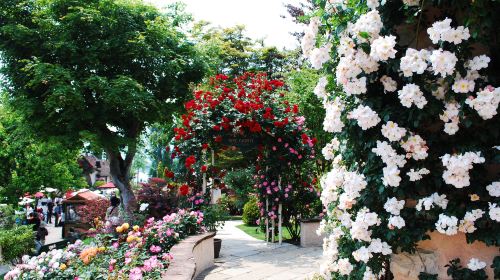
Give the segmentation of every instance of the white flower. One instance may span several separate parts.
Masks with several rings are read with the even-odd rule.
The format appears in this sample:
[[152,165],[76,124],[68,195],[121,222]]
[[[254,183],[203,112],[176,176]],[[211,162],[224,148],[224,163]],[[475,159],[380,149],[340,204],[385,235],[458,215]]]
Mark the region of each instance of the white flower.
[[407,132],[405,128],[400,128],[397,123],[391,122],[393,121],[389,121],[384,125],[382,125],[382,130],[381,128],[382,135],[386,137],[390,141],[399,141],[402,137],[406,135]]
[[321,69],[322,65],[329,60],[330,60],[330,51],[332,46],[330,42],[322,47],[313,49],[310,54],[309,59],[311,63],[312,68],[313,68],[317,70]]
[[356,199],[360,196],[361,191],[365,189],[367,185],[365,178],[363,174],[359,174],[355,172],[344,172],[343,176],[344,175],[342,188],[344,192],[340,196],[339,201],[338,208],[343,210],[350,209],[356,203]]
[[329,96],[329,94],[326,90],[326,86],[328,83],[327,77],[321,77],[318,82],[314,90],[314,94],[321,100],[324,102]]
[[422,175],[426,175],[431,173],[430,172],[428,169],[424,168],[418,170],[410,169],[410,171],[406,174],[410,177],[410,181],[417,181],[421,179],[422,179]]
[[334,152],[338,150],[339,149],[340,143],[337,138],[333,138],[331,142],[326,145],[322,150],[322,153],[326,160],[333,160],[335,156]]
[[475,258],[471,258],[469,261],[469,262],[467,265],[468,268],[473,271],[481,270],[485,268],[487,264],[485,262],[478,260],[480,259]]
[[428,60],[430,55],[429,51],[424,49],[417,51],[416,49],[408,48],[406,51],[405,56],[401,58],[400,65],[400,69],[405,77],[409,77],[413,75],[413,73],[422,74],[424,73],[428,66]]
[[409,108],[414,104],[417,108],[422,109],[427,103],[427,101],[423,95],[423,93],[418,86],[412,83],[405,85],[402,89],[398,91],[398,96],[400,100],[402,105],[408,108]]
[[384,92],[393,92],[397,90],[397,82],[390,77],[385,75],[380,78],[380,82],[383,84],[384,88]]
[[440,195],[437,193],[433,193],[431,196],[423,198],[419,200],[416,206],[417,211],[422,211],[422,206],[427,211],[436,206],[436,207],[440,207],[440,208],[445,209],[447,208],[448,200],[446,199],[446,195]]
[[458,219],[454,216],[448,216],[444,214],[440,214],[438,220],[435,225],[438,232],[448,235],[453,235],[457,234],[458,230]]
[[492,182],[491,184],[486,187],[486,189],[489,193],[490,196],[495,197],[500,197],[500,181],[495,181],[497,182]]
[[451,19],[447,18],[444,20],[435,22],[427,31],[432,42],[436,44],[440,41],[444,41],[453,43],[457,45],[461,43],[461,42],[470,38],[470,34],[468,28],[461,26],[454,28],[451,27]]
[[371,10],[372,8],[372,10],[377,8],[378,7],[380,3],[379,4],[379,0],[367,0],[367,5]]
[[369,12],[360,16],[360,18],[355,22],[350,31],[350,33],[360,41],[365,42],[367,41],[362,34],[367,34],[369,38],[367,40],[372,41],[378,37],[380,32],[383,26],[379,12],[377,10],[373,10]]
[[479,209],[474,209],[474,210],[466,212],[464,219],[460,221],[459,228],[458,226],[459,231],[466,233],[471,233],[475,231],[476,229],[474,223],[476,220],[481,218],[485,213],[483,210]]
[[380,61],[385,61],[389,59],[390,58],[395,58],[395,55],[397,51],[395,49],[396,41],[396,37],[392,35],[389,36],[379,37],[372,42],[370,56],[374,58],[375,60]]
[[324,176],[321,178],[320,182],[322,189],[321,198],[320,198],[324,206],[327,207],[331,203],[338,199],[338,188],[341,187],[344,181],[344,170],[340,168],[334,168]]
[[366,241],[371,241],[371,237],[372,231],[368,229],[370,226],[379,225],[381,222],[376,213],[371,212],[364,206],[357,214],[355,221],[352,222],[350,231],[352,239]]
[[389,213],[396,216],[400,215],[400,211],[404,208],[405,201],[403,200],[398,200],[394,197],[389,199],[388,199],[384,205],[384,209]]
[[436,82],[437,86],[438,85],[436,89],[432,90],[432,94],[436,99],[440,100],[444,100],[445,98],[446,92],[447,92],[449,87],[444,78],[438,78],[438,79]]
[[495,88],[491,87],[488,87],[483,90],[477,93],[477,98],[470,97],[466,99],[465,103],[477,111],[480,116],[485,120],[490,119],[497,114],[498,105],[500,101],[500,87]]
[[454,135],[459,129],[459,118],[460,106],[457,102],[453,101],[445,103],[445,109],[441,115],[440,114],[440,119],[445,122],[445,126],[444,130],[447,134],[452,135]]
[[484,68],[487,68],[489,63],[491,60],[488,56],[484,55],[474,57],[472,60],[467,61],[466,64],[467,68],[471,70],[476,71],[480,70]]
[[491,219],[495,221],[500,222],[500,207],[496,206],[498,205],[494,203],[488,203],[489,205],[489,215]]
[[346,36],[342,36],[339,41],[339,45],[337,47],[337,54],[338,52],[339,56],[343,56],[345,57],[354,55],[356,51],[355,50],[355,44],[351,37]]
[[452,87],[452,90],[457,93],[466,93],[474,91],[475,83],[474,81],[466,79],[461,78],[461,79],[456,79]]
[[362,77],[358,79],[354,78],[349,80],[345,83],[343,84],[343,88],[346,94],[349,95],[358,95],[364,93],[366,93],[367,90],[366,85],[366,77]]
[[323,127],[326,132],[341,132],[344,125],[342,121],[341,120],[341,114],[344,107],[340,99],[336,98],[333,102],[326,102],[324,105],[326,111],[326,115],[323,123]]
[[310,55],[312,50],[313,50],[317,34],[319,27],[320,20],[319,17],[312,17],[309,24],[305,31],[305,35],[302,39],[301,44],[303,54],[307,57]]
[[425,140],[423,140],[420,136],[415,134],[415,135],[410,136],[406,141],[402,141],[401,144],[402,148],[407,152],[406,158],[412,158],[415,160],[421,160],[426,159],[428,155],[427,151],[428,147]]
[[398,187],[401,181],[400,172],[400,170],[394,165],[390,166],[388,166],[384,168],[383,169],[383,175],[384,175],[382,180],[384,185],[387,186]]
[[347,118],[350,119],[356,119],[359,126],[364,130],[366,130],[372,127],[377,125],[381,120],[376,112],[371,109],[371,108],[367,106],[359,105],[359,106],[348,114]]
[[392,250],[390,245],[386,242],[382,242],[380,238],[374,238],[376,239],[372,239],[370,244],[368,248],[372,253],[380,253],[383,255],[388,255],[392,254]]
[[354,60],[357,65],[367,74],[377,71],[378,71],[379,67],[377,60],[373,57],[364,52],[365,51],[359,50],[361,51],[357,51],[354,57]]
[[338,260],[336,264],[337,271],[342,275],[348,275],[352,272],[353,268],[353,265],[350,263],[348,258],[342,258]]
[[441,75],[441,77],[445,77],[454,73],[455,67],[458,60],[454,53],[448,51],[444,51],[441,49],[437,50],[434,50],[430,56],[429,59],[431,63],[433,71],[435,75]]
[[149,206],[149,204],[147,203],[142,203],[140,206],[140,210],[139,208],[140,212],[141,212],[145,211]]
[[364,246],[353,252],[352,253],[352,254],[354,258],[357,262],[362,262],[367,263],[372,256],[372,254],[370,250],[366,247]]
[[406,163],[406,161],[403,155],[398,155],[396,152],[388,142],[384,141],[377,141],[377,146],[371,150],[377,155],[380,156],[383,162],[388,166],[394,166],[403,167]]
[[470,181],[469,170],[473,169],[473,164],[484,163],[486,158],[481,157],[481,152],[467,152],[463,154],[451,156],[452,155],[446,154],[441,157],[443,165],[446,169],[443,173],[442,177],[446,183],[454,186],[457,188],[462,188],[470,185]]
[[405,222],[403,218],[399,216],[391,216],[388,221],[388,228],[391,229],[397,228],[400,229],[404,227],[405,226]]

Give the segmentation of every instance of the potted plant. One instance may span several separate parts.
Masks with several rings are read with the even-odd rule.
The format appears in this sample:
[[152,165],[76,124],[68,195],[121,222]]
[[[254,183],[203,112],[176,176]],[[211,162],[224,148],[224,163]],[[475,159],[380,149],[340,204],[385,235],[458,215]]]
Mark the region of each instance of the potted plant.
[[[210,231],[216,232],[218,228],[224,227],[225,221],[227,221],[229,217],[228,209],[227,211],[222,205],[218,204],[205,205],[202,210],[204,214],[203,224],[209,232]],[[218,258],[220,253],[222,240],[214,237],[214,258]]]

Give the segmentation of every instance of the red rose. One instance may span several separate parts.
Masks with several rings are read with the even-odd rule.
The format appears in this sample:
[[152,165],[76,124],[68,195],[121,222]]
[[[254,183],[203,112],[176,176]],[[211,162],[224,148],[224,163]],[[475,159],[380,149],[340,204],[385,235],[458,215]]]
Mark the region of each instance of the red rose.
[[172,179],[170,178],[174,178],[174,173],[171,171],[167,169],[165,169],[164,173],[165,177]]
[[193,155],[188,157],[187,156],[185,163],[185,167],[189,169],[195,162],[196,164],[196,159]]
[[222,142],[222,136],[218,136],[215,138],[215,142]]
[[202,173],[207,172],[207,166],[205,165],[204,164],[201,168],[201,172],[204,172]]
[[202,149],[204,150],[208,149],[209,145],[208,147],[208,144],[204,143],[203,145],[202,143]]
[[189,192],[189,186],[185,184],[183,185],[179,188],[179,192],[182,196],[186,196]]

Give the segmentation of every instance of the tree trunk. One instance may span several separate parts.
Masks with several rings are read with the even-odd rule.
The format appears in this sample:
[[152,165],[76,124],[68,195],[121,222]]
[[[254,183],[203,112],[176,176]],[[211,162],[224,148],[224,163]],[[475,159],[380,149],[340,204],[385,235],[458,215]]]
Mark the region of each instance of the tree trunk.
[[125,160],[119,151],[109,150],[106,151],[110,162],[110,173],[112,180],[115,185],[120,191],[121,201],[126,214],[127,214],[126,220],[131,221],[133,220],[133,214],[137,207],[137,201],[131,187],[130,180],[130,171],[133,159],[135,155],[135,148],[131,145],[128,151]]

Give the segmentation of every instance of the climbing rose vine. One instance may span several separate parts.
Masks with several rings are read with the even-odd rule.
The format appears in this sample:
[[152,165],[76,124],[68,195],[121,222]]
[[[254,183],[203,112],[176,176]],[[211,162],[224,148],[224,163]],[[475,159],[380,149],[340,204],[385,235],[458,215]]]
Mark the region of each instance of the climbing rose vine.
[[326,111],[323,130],[333,133],[334,138],[322,151],[326,159],[332,161],[333,169],[321,178],[322,192],[321,199],[328,213],[319,230],[326,234],[324,245],[325,262],[321,265],[321,273],[329,279],[377,279],[388,273],[391,254],[401,251],[414,252],[418,242],[426,238],[430,230],[449,236],[465,232],[468,243],[478,239],[490,246],[499,246],[500,210],[498,167],[499,159],[498,105],[500,101],[500,73],[498,65],[498,46],[491,42],[499,38],[491,24],[498,19],[499,3],[494,1],[364,1],[316,0],[316,9],[312,15],[302,41],[302,49],[312,66],[323,73],[314,91],[322,101]]

